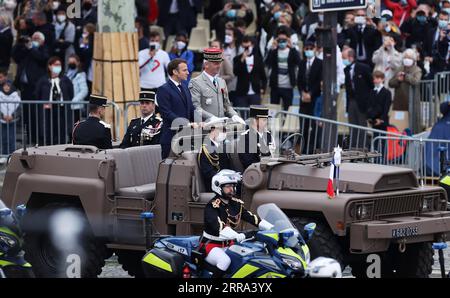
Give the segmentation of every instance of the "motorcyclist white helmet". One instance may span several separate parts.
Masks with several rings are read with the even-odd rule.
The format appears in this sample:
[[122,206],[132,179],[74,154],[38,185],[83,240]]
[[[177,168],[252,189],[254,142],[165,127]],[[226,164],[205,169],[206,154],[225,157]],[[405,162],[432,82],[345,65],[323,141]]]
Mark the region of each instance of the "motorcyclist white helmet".
[[308,264],[307,273],[310,277],[317,278],[342,278],[342,270],[340,265],[335,259],[323,257],[318,257],[312,261]]
[[225,195],[222,188],[225,185],[231,184],[235,186],[242,180],[242,178],[241,174],[232,170],[224,169],[219,172],[215,175],[213,177],[211,181],[211,185],[212,191],[222,197]]

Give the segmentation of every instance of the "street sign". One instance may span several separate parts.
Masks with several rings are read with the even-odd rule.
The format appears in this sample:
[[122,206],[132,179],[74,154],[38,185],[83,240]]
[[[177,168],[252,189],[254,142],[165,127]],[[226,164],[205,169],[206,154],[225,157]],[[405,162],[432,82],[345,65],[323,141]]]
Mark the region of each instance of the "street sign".
[[367,4],[367,0],[310,0],[310,10],[313,12],[326,12],[344,10],[349,10],[366,8]]

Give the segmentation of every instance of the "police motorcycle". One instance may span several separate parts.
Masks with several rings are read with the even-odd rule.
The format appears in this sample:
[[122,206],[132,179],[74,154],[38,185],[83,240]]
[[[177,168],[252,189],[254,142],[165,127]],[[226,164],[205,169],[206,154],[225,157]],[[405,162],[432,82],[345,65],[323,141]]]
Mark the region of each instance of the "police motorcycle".
[[[246,232],[246,239],[227,248],[225,252],[231,258],[231,264],[223,278],[281,278],[326,277],[331,278],[343,276],[339,263],[333,259],[321,257],[311,261],[307,242],[313,235],[316,226],[314,222],[305,226],[301,233],[290,221],[286,214],[273,203],[258,206],[257,212],[260,218],[266,220],[274,226],[271,230],[258,230]],[[198,251],[200,236],[177,236],[157,239],[153,246],[144,256],[142,260],[145,277],[211,278],[215,268],[204,260],[203,254]],[[149,221],[153,216],[150,212],[142,215]]]
[[0,199],[0,278],[30,278],[34,277],[31,264],[24,259],[23,243],[22,232],[20,226],[20,221],[26,211],[26,207],[22,205],[18,206],[15,212],[5,206],[3,202]]

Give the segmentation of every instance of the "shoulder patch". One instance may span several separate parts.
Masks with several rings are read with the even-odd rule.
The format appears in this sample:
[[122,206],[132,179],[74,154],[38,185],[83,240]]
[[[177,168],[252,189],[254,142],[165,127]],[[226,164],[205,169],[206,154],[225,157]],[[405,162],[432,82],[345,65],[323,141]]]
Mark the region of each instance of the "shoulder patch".
[[221,200],[218,198],[213,201],[212,202],[212,207],[215,208],[219,208],[220,206]]
[[105,128],[109,128],[110,130],[111,126],[111,125],[103,121],[99,121]]

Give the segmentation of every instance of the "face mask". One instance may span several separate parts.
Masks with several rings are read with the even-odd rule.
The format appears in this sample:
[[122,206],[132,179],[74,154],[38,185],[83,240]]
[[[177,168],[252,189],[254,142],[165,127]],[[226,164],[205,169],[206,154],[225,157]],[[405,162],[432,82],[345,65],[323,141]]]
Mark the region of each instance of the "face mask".
[[225,35],[225,40],[224,40],[226,44],[228,44],[232,43],[233,39],[234,38],[230,35]]
[[69,63],[71,64],[68,64],[69,69],[75,70],[77,67],[78,66],[74,63]]
[[186,47],[186,43],[182,41],[177,41],[176,46],[177,44],[177,48],[178,50],[182,50]]
[[65,21],[66,20],[66,16],[64,15],[58,15],[57,18],[57,20],[61,23]]
[[87,38],[89,35],[89,33],[87,32],[83,32],[82,36],[83,38]]
[[414,60],[409,58],[404,58],[403,61],[404,66],[409,67],[413,65],[414,64]]
[[307,50],[305,51],[305,55],[307,58],[311,58],[315,56],[313,55],[315,55],[313,50]]
[[40,43],[37,41],[32,41],[32,46],[33,48],[37,48],[40,47]]
[[388,25],[386,26],[385,27],[385,31],[389,33],[391,31],[391,27],[392,26]]
[[423,22],[424,24],[427,20],[426,16],[417,16],[416,18],[418,22],[423,24]]
[[274,17],[275,20],[278,20],[280,18],[281,14],[281,13],[282,12],[279,11],[275,12],[273,17]]
[[447,12],[449,15],[450,13],[450,8],[444,8],[443,10]]
[[59,75],[61,73],[62,69],[62,67],[60,66],[53,66],[52,69],[52,73],[57,74],[55,75]]
[[223,142],[226,138],[227,137],[226,133],[220,132],[216,139],[216,141],[220,143],[221,142]]
[[272,4],[273,0],[264,0],[264,2],[267,6],[268,5]]
[[347,66],[351,64],[351,62],[347,59],[343,59],[342,61],[345,67],[346,66]]
[[361,25],[367,24],[366,23],[366,18],[363,16],[356,16],[355,19],[355,23]]
[[160,43],[158,42],[150,42],[149,45],[150,47],[154,47],[156,49],[154,50],[159,50],[160,48]]
[[403,7],[404,6],[408,5],[408,4],[407,0],[401,0],[400,3]]
[[444,20],[439,20],[438,25],[440,29],[446,29],[448,25],[448,22]]
[[53,2],[52,5],[53,10],[55,10],[59,7],[60,3],[58,2]]
[[232,9],[230,10],[228,10],[226,14],[227,17],[230,18],[235,18],[237,13],[236,10]]
[[287,48],[287,43],[288,45],[287,41],[281,41],[283,42],[279,42],[279,44],[278,44],[280,49],[284,49]]
[[380,84],[374,84],[374,86],[378,89],[382,88],[383,87],[383,83],[378,83]]
[[14,10],[16,6],[16,2],[11,0],[10,1],[6,1],[5,0],[4,5],[7,10]]
[[252,55],[253,49],[253,47],[247,47],[249,48],[244,48],[245,51],[247,51],[248,55]]

